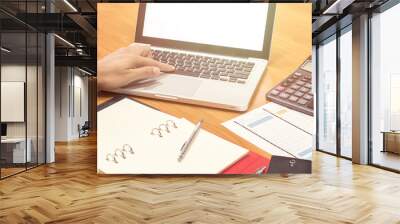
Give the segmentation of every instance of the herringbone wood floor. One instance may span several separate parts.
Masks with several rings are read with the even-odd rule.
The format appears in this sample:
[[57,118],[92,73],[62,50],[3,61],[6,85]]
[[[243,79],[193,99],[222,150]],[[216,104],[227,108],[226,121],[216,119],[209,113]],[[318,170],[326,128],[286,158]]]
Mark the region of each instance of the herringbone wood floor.
[[40,167],[7,179],[0,181],[0,223],[178,223],[400,223],[400,175],[366,166],[353,165],[348,161],[317,152],[313,156],[313,175],[291,175],[287,178],[279,176],[162,176],[97,176],[96,171],[96,138],[90,137],[75,142],[57,145],[57,163]]

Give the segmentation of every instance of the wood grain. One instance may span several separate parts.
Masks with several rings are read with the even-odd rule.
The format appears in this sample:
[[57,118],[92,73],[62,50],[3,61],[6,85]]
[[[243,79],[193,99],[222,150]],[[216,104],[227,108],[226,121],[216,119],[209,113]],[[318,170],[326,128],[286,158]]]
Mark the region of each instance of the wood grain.
[[[311,4],[278,4],[277,8],[272,41],[271,55],[268,68],[263,77],[250,104],[250,110],[260,106],[266,103],[265,94],[274,86],[286,77],[298,67],[305,59],[311,55]],[[125,47],[132,43],[134,39],[138,9],[138,4],[113,4],[106,3],[102,4],[98,4],[98,59],[120,48]],[[270,158],[270,154],[258,148],[252,144],[244,140],[223,127],[221,123],[240,115],[242,113],[198,106],[134,97],[144,103],[150,105],[175,116],[179,117],[183,117],[193,122],[203,119],[205,129],[236,144]],[[99,104],[111,98],[115,94],[107,93],[100,93],[98,99]]]
[[276,175],[256,176],[244,175],[182,176],[100,176],[96,174],[96,138],[92,136],[78,141],[56,145],[56,163],[42,166],[0,181],[0,224],[21,223],[176,223],[185,223],[305,223],[400,223],[400,175],[372,167],[353,164],[349,161],[318,152],[313,154],[313,170],[311,175],[292,175],[287,178]]
[[[294,175],[284,178],[275,175],[261,176],[238,175],[210,176],[110,176],[104,177],[96,175],[96,137],[92,136],[78,141],[56,145],[56,163],[43,166],[4,180],[0,181],[0,223],[179,223],[400,223],[400,180],[399,175],[372,167],[353,164],[349,161],[318,152],[313,153],[313,173],[309,175]],[[273,37],[281,40],[282,46],[275,46],[274,55],[264,81],[278,82],[282,76],[307,57],[306,53],[296,53],[297,48],[286,49],[284,37]],[[191,115],[194,109],[185,105],[180,105],[143,99],[143,101],[159,106],[166,105],[168,110],[195,119],[197,115]],[[199,108],[201,112],[206,114],[210,125],[237,115],[236,113],[203,108]],[[260,96],[253,99],[253,107],[263,104],[265,100]],[[297,31],[296,26],[289,28],[279,28],[288,32]],[[135,9],[120,5],[120,12]],[[110,95],[105,94],[98,102],[106,100]],[[224,134],[217,125],[214,131]],[[265,83],[264,88],[270,88],[273,84]],[[296,9],[290,13],[297,15]]]

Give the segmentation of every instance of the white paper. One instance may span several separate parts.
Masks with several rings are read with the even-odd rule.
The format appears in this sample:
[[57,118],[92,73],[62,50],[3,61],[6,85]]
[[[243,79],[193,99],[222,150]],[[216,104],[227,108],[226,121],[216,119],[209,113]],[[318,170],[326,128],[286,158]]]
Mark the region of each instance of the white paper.
[[313,127],[313,117],[312,117],[273,103],[269,103],[265,105],[226,122],[223,125],[230,130],[265,151],[273,155],[285,156],[306,159],[311,159],[313,142],[312,137],[314,132]]

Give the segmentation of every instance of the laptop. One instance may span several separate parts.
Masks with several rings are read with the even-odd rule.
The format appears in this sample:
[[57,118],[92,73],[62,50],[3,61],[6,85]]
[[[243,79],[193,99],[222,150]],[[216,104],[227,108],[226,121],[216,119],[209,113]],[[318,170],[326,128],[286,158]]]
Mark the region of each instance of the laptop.
[[271,41],[275,12],[275,4],[262,3],[258,4],[234,3],[196,3],[186,4],[176,3],[170,4],[140,3],[135,38],[135,42],[150,45],[152,50],[153,59],[175,66],[176,70],[170,73],[166,73],[157,78],[141,80],[131,85],[116,90],[113,92],[159,99],[238,111],[246,111],[258,84],[267,66],[271,47]]

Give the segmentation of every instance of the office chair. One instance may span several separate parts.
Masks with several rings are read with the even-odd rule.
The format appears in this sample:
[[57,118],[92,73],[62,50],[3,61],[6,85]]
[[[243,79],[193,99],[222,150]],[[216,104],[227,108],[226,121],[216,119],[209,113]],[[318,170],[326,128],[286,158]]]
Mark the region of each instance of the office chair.
[[85,122],[82,126],[81,128],[79,124],[78,126],[79,136],[79,138],[83,137],[87,137],[89,135],[89,131],[90,127],[89,121],[85,121]]

